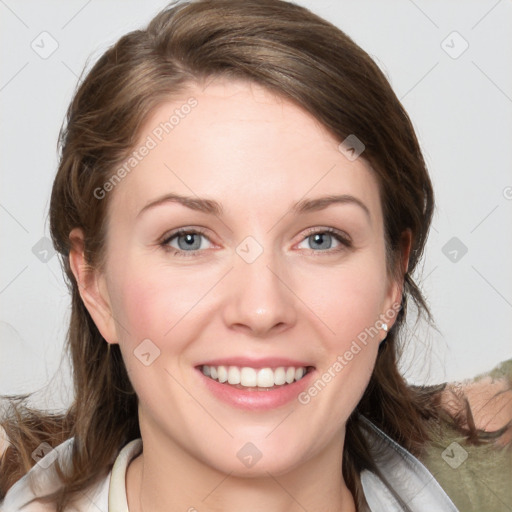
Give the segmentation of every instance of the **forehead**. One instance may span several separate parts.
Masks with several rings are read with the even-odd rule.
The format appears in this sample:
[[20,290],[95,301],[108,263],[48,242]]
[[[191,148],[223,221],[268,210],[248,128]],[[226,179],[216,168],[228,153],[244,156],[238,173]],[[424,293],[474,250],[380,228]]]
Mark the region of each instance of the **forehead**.
[[137,212],[150,200],[159,195],[172,192],[215,199],[223,203],[234,201],[244,204],[247,212],[252,206],[262,213],[265,208],[272,210],[277,204],[281,213],[283,205],[323,194],[353,194],[367,204],[374,217],[380,217],[380,204],[377,181],[369,164],[361,157],[351,161],[339,149],[339,143],[317,119],[290,101],[256,84],[244,81],[216,80],[206,86],[192,85],[178,97],[158,105],[141,128],[134,150],[137,154],[130,159],[125,178],[117,185],[112,202],[123,207],[124,214]]

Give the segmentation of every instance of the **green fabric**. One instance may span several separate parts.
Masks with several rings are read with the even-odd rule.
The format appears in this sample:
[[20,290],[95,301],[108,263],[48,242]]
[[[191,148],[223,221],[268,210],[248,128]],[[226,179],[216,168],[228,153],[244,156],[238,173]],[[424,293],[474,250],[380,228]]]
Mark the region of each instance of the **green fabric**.
[[[426,447],[426,452],[420,459],[444,489],[461,512],[501,512],[512,511],[512,443],[502,446],[497,445],[494,440],[487,444],[474,445],[467,443],[462,435],[447,423],[431,425],[432,442]],[[507,378],[510,385],[512,381],[512,359],[501,364],[490,372],[476,377],[474,381],[489,376],[496,379]]]
[[506,378],[512,386],[512,359],[503,362],[490,372],[482,374],[476,377],[475,380],[476,381],[488,376],[492,377],[494,379]]

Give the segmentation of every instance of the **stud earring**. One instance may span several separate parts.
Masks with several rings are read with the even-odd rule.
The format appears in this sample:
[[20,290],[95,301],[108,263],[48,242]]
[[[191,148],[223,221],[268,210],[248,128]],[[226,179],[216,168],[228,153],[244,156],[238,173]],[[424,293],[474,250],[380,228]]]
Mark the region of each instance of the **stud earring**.
[[[387,333],[388,331],[388,327],[387,323],[382,323],[382,330],[383,330]],[[383,346],[385,343],[387,339],[387,334],[386,335],[383,340],[381,340],[380,344],[379,342],[379,346]]]

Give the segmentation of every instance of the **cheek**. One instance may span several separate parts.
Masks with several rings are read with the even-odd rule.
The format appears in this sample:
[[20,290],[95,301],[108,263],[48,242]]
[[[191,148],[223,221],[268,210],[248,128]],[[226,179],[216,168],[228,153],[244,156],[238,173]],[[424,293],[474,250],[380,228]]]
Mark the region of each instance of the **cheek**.
[[112,301],[113,311],[121,325],[119,330],[120,338],[126,343],[135,344],[146,338],[157,339],[157,332],[160,338],[167,322],[169,299],[165,300],[163,292],[165,283],[160,284],[148,282],[147,274],[143,280],[132,274],[132,278],[121,280],[122,285],[116,287],[117,292]]
[[135,346],[145,339],[153,340],[159,347],[176,352],[180,347],[180,337],[176,335],[181,329],[190,324],[189,319],[198,314],[204,307],[202,299],[220,278],[214,271],[197,271],[193,266],[176,270],[162,264],[148,264],[148,260],[133,258],[125,261],[122,269],[117,269],[110,287],[115,291],[112,300],[112,308],[120,327],[118,331],[120,338],[128,346]]
[[303,288],[303,293],[322,324],[321,331],[325,333],[318,345],[319,364],[317,377],[305,391],[298,396],[298,402],[308,410],[307,422],[311,427],[322,428],[326,435],[335,435],[336,431],[348,418],[359,402],[368,384],[374,367],[380,341],[383,337],[380,330],[379,316],[383,313],[382,309],[386,290],[386,269],[377,258],[370,256],[353,262],[343,267],[319,275],[315,286],[310,280]]
[[194,337],[196,333],[188,321],[196,311],[193,307],[207,290],[206,283],[201,284],[198,278],[174,272],[155,266],[130,264],[126,263],[125,267],[113,277],[112,287],[115,291],[112,301],[112,307],[118,326],[118,340],[128,374],[139,396],[144,396],[144,400],[149,401],[154,400],[154,389],[158,389],[159,379],[166,375],[161,372],[168,367],[170,360],[179,360],[185,351],[190,337]]
[[315,279],[304,276],[303,295],[304,301],[325,325],[330,333],[328,339],[332,340],[332,344],[342,348],[345,343],[355,338],[366,329],[374,325],[382,311],[386,292],[386,271],[379,259],[371,257],[356,259],[346,265],[320,272]]

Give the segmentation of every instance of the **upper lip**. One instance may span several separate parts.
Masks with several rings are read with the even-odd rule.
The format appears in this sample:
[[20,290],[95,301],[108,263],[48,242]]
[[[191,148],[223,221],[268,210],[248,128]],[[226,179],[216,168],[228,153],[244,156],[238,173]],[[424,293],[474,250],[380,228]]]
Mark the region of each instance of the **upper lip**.
[[210,366],[235,366],[240,367],[263,368],[294,367],[296,368],[301,367],[308,367],[312,366],[310,363],[287,358],[278,357],[252,358],[240,356],[240,357],[221,358],[205,361],[196,366],[200,367],[205,365]]

